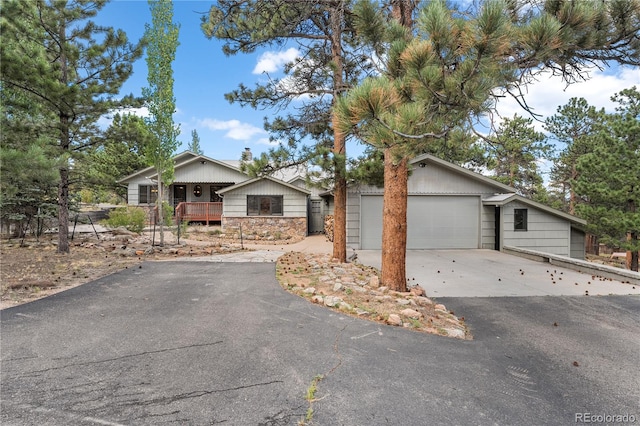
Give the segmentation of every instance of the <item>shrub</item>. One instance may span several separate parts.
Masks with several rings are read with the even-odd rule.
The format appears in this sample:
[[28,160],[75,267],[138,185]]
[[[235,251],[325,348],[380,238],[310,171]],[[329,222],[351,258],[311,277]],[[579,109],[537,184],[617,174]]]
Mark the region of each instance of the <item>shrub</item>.
[[188,235],[188,228],[189,222],[186,220],[182,220],[179,226],[180,227],[180,231],[179,231],[182,237],[187,237]]
[[95,194],[90,190],[88,189],[82,189],[80,192],[80,198],[82,203],[91,204],[93,204],[96,200]]
[[173,223],[174,213],[174,209],[170,204],[165,201],[165,202],[162,203],[163,213],[163,220],[165,225],[170,227]]
[[137,207],[120,207],[109,212],[108,217],[105,222],[110,227],[114,228],[123,226],[128,230],[133,232],[140,233],[143,231],[145,223],[146,215],[145,211],[141,208]]

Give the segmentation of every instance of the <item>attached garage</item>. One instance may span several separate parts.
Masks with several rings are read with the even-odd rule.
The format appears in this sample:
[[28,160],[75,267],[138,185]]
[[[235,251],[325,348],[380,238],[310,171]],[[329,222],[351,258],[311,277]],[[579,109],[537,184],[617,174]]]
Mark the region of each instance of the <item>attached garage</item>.
[[[411,170],[408,181],[407,249],[494,249],[501,250],[505,247],[514,247],[579,258],[584,257],[584,220],[578,218],[517,195],[515,189],[482,175],[424,153],[410,162]],[[350,187],[347,196],[346,222],[347,245],[356,250],[360,249],[379,250],[382,244],[383,206],[383,188],[361,184]],[[515,221],[515,211],[525,212],[525,223]]]
[[[410,195],[408,199],[407,214],[407,249],[471,249],[478,248],[480,243],[480,216],[481,200],[479,196],[423,195]],[[382,238],[382,215],[383,197],[379,195],[361,195],[361,249],[380,249]]]

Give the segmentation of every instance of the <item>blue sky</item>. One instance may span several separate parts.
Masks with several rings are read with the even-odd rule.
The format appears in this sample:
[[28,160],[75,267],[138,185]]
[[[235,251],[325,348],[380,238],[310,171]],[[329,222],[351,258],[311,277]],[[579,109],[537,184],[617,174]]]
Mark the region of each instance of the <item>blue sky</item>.
[[[237,160],[245,147],[251,148],[254,155],[267,150],[269,146],[268,135],[263,129],[263,117],[278,115],[276,110],[255,110],[231,104],[224,99],[224,94],[233,90],[241,83],[251,87],[265,77],[264,70],[276,77],[280,76],[284,64],[295,57],[295,48],[287,47],[277,50],[266,50],[227,57],[221,51],[222,42],[207,39],[200,29],[201,15],[208,13],[212,1],[174,1],[174,22],[181,24],[176,59],[173,64],[174,76],[174,92],[177,108],[174,121],[180,124],[181,133],[178,139],[184,144],[177,151],[183,151],[191,139],[191,130],[197,129],[205,155],[218,159]],[[559,79],[542,76],[539,82],[529,86],[526,100],[542,116],[552,115],[560,105],[564,105],[572,97],[584,97],[592,105],[610,110],[613,106],[608,98],[615,93],[633,85],[640,86],[640,69],[615,67],[603,71],[593,70],[589,81],[567,87]],[[131,41],[136,41],[144,34],[144,24],[152,22],[147,0],[117,0],[109,3],[99,12],[95,20],[101,24],[123,29]],[[142,87],[147,85],[146,61],[142,58],[134,64],[134,73],[123,87],[122,92],[140,96]],[[516,103],[507,99],[500,102],[499,111],[503,116],[511,117],[516,112],[524,114]],[[362,147],[354,143],[347,147],[349,155],[355,155],[362,151]]]
[[[268,150],[268,135],[263,129],[263,117],[274,113],[271,111],[257,111],[231,104],[224,99],[224,94],[234,89],[241,83],[251,86],[263,76],[256,68],[265,52],[248,55],[225,56],[221,49],[222,43],[216,40],[208,40],[200,29],[200,20],[203,13],[207,13],[212,2],[207,1],[177,1],[174,5],[174,21],[180,24],[179,44],[173,65],[174,75],[174,92],[177,110],[173,120],[180,125],[181,133],[178,139],[184,144],[177,151],[184,150],[191,139],[192,129],[197,130],[205,154],[218,159],[238,159],[245,147],[250,147],[254,153]],[[148,4],[146,1],[112,1],[101,10],[96,18],[97,23],[123,29],[131,41],[136,41],[143,35],[145,23],[152,22]],[[122,88],[122,93],[132,93],[139,96],[143,87],[147,86],[147,72],[145,58],[134,63],[134,73]],[[272,60],[264,66],[282,65],[272,53]]]

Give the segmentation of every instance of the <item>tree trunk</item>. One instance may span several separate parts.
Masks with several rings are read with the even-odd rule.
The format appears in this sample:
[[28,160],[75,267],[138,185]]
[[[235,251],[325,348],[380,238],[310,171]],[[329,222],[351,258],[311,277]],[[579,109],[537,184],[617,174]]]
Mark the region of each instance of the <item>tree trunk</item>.
[[[384,183],[382,245],[381,279],[383,284],[396,291],[407,291],[406,278],[407,204],[408,186],[408,158],[404,157],[398,164],[394,164],[392,148],[386,148],[384,152]],[[413,24],[412,16],[418,1],[414,0],[392,0],[391,4],[392,10],[392,16],[398,23],[407,28],[412,28]]]
[[381,268],[383,284],[393,290],[403,292],[407,291],[406,280],[406,253],[407,231],[408,159],[404,158],[398,164],[394,164],[391,149],[387,148],[384,153],[384,184],[382,246],[382,261]]
[[413,12],[417,6],[418,1],[414,0],[391,0],[392,13],[392,17],[401,25],[407,28],[413,28]]
[[157,197],[158,219],[160,227],[160,242],[159,244],[162,248],[164,245],[164,214],[163,207],[164,193],[162,179],[162,170],[157,169],[158,179],[158,192]]
[[[638,272],[639,266],[639,253],[636,249],[636,251],[626,251],[626,265],[627,269]],[[634,232],[629,232],[627,235],[627,240],[637,243],[638,234]]]
[[[626,261],[626,265],[628,269],[638,272],[638,253],[639,255],[638,249],[634,251],[627,251]],[[638,241],[638,236],[637,232],[631,231],[627,233],[627,239],[633,247],[637,247]],[[628,202],[627,210],[632,213],[636,213],[636,205],[633,199],[629,199]]]
[[577,178],[578,175],[576,165],[574,164],[572,165],[571,174],[571,182],[569,186],[570,195],[569,198],[569,214],[574,215],[575,215],[575,205],[576,207],[577,196],[575,192],[573,187],[573,183]]
[[[338,262],[342,263],[346,263],[347,259],[346,242],[346,202],[347,198],[346,171],[346,136],[341,132],[337,130],[336,118],[333,114],[334,148],[333,146],[334,162],[334,228],[333,251],[333,259]],[[343,74],[343,63],[341,41],[342,33],[341,29],[344,12],[341,5],[332,10],[331,17],[331,47],[332,59],[334,67],[333,74],[333,99],[334,103],[344,89]]]
[[[65,164],[59,169],[60,177],[60,182],[58,188],[58,242],[57,253],[70,253],[68,237],[69,217],[68,199],[69,201],[69,160],[65,157],[69,150],[70,145],[69,122],[69,116],[62,110],[66,107],[62,106],[59,114],[60,134],[60,146]],[[67,86],[68,82],[68,65],[65,51],[62,48],[58,59],[60,66],[60,82]],[[63,25],[59,28],[60,36],[60,40],[65,40],[66,27]]]
[[344,135],[334,131],[335,182],[334,187],[334,221],[333,256],[333,260],[342,263],[346,263],[347,259],[346,242],[346,210],[347,188],[345,176],[345,149],[344,144],[345,139]]
[[59,170],[60,178],[60,182],[58,186],[58,242],[57,253],[70,253],[68,236],[69,228],[69,210],[68,206],[69,192],[69,172],[68,167],[61,167]]

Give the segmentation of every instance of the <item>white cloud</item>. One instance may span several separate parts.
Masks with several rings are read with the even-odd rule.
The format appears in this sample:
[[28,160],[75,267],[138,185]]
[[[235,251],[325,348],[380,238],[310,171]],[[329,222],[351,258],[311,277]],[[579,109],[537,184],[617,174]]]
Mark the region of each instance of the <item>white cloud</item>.
[[[570,98],[574,97],[587,99],[588,103],[598,109],[603,108],[608,111],[613,111],[614,103],[609,99],[614,94],[633,85],[640,85],[640,69],[628,67],[619,67],[614,71],[604,72],[597,69],[591,71],[589,80],[567,86],[559,77],[552,77],[549,72],[541,75],[537,82],[529,85],[524,91],[527,104],[532,108],[534,113],[541,115],[541,119],[554,115],[558,107],[567,104]],[[497,109],[502,117],[511,117],[516,113],[522,116],[529,116],[511,97],[501,99],[498,103]],[[542,131],[542,123],[536,123],[536,128]]]
[[127,108],[120,111],[119,111],[121,115],[124,115],[129,114],[144,118],[149,117],[150,113],[147,107],[141,107],[139,108]]
[[261,145],[273,146],[277,146],[278,145],[278,141],[273,141],[268,138],[261,138],[256,141],[256,144]]
[[139,108],[126,108],[118,110],[113,110],[108,114],[103,116],[98,119],[97,123],[100,128],[105,129],[111,125],[113,121],[113,117],[117,112],[121,115],[127,115],[129,114],[144,118],[149,117],[149,112],[147,107],[141,107]]
[[265,72],[270,73],[277,71],[282,68],[285,64],[294,61],[299,55],[299,51],[294,48],[290,48],[283,52],[272,52],[274,51],[265,52],[260,56],[256,65],[252,73],[255,74],[261,74]]
[[241,122],[238,120],[232,120],[224,121],[213,119],[203,119],[198,121],[198,126],[206,128],[215,131],[226,131],[225,136],[235,140],[250,140],[254,135],[261,134],[265,134],[264,130],[251,124]]

